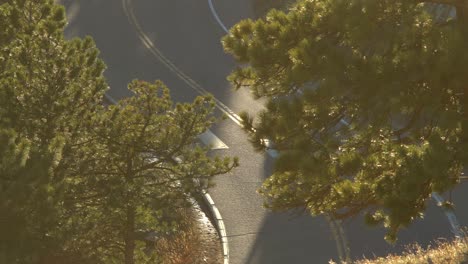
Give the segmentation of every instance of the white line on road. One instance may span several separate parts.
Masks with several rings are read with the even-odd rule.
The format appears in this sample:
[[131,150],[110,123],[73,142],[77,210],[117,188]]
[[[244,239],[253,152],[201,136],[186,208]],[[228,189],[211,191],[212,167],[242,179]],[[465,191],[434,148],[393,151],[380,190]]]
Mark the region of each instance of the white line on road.
[[[211,94],[200,85],[181,70],[160,51],[146,34],[141,27],[137,20],[133,11],[132,0],[122,0],[122,4],[125,14],[129,20],[130,24],[134,26],[137,34],[141,41],[144,45],[154,56],[154,57],[175,74],[190,87],[200,94],[205,95]],[[228,117],[238,125],[242,127],[242,121],[240,117],[233,111],[218,99],[214,96],[213,98],[216,104],[216,107],[224,113]]]
[[438,205],[442,207],[445,214],[448,219],[449,223],[450,223],[453,234],[457,237],[461,237],[463,236],[463,232],[461,231],[460,226],[456,217],[452,209],[443,207],[443,205],[445,201],[438,193],[434,192],[432,194],[433,199],[437,202]]
[[117,104],[117,101],[109,95],[106,93],[104,95],[105,99],[107,99],[110,103],[115,104]]
[[346,120],[342,119],[340,119],[340,123],[341,123],[347,126],[351,126],[350,125]]
[[218,149],[228,149],[228,146],[223,142],[213,133],[209,130],[208,130],[200,135],[199,134],[199,138],[205,145],[211,147],[209,148],[215,150]]
[[209,206],[209,208],[215,219],[214,220],[220,236],[223,250],[223,264],[229,264],[229,247],[228,243],[226,230],[223,219],[218,209],[212,199],[210,195],[206,192],[204,192],[204,197]]
[[279,155],[278,151],[274,149],[267,149],[267,151],[266,151],[272,158],[276,159]]
[[212,2],[212,0],[208,0],[208,2],[211,12],[212,13],[214,17],[217,22],[226,33],[230,33],[229,32],[227,28],[221,20],[218,15],[216,11]]

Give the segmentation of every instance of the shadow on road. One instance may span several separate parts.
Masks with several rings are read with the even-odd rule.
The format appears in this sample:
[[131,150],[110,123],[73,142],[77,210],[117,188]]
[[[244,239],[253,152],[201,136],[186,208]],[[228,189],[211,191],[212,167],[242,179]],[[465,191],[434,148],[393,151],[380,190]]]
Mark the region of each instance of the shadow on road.
[[[260,229],[262,236],[258,237],[250,250],[248,259],[245,263],[322,263],[327,263],[331,259],[338,262],[339,258],[327,221],[322,217],[312,217],[307,215],[295,216],[291,213],[268,213]],[[384,241],[385,229],[369,227],[364,224],[364,218],[360,216],[343,221],[343,225],[350,249],[352,259],[372,258],[376,256],[384,256],[388,254],[399,254],[413,244],[417,243],[424,248],[430,245],[435,245],[436,241],[452,240],[454,236],[450,229],[448,221],[440,207],[436,206],[434,201],[430,200],[424,219],[419,219],[406,229],[400,231],[398,240],[393,246]],[[466,195],[468,188],[468,183],[464,183],[453,192],[454,202],[460,206],[466,201]],[[461,210],[456,211],[460,224],[466,226],[468,213]],[[282,252],[282,254],[271,255],[270,252]]]

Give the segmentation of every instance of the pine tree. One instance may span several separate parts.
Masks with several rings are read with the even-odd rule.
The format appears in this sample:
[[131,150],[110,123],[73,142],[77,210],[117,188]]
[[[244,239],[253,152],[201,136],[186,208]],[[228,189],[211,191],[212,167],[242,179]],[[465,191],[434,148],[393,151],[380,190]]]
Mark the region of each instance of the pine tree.
[[398,230],[411,224],[414,219],[422,217],[432,192],[444,192],[450,190],[459,183],[463,167],[467,163],[468,129],[468,52],[468,2],[453,0],[410,1],[406,0],[301,0],[286,13],[273,10],[264,19],[240,21],[223,40],[224,47],[241,65],[228,78],[238,88],[248,86],[254,96],[268,98],[266,109],[255,118],[244,114],[244,123],[251,136],[252,143],[259,149],[267,149],[266,139],[271,140],[281,156],[276,160],[274,174],[265,181],[260,191],[266,199],[266,205],[274,210],[287,210],[293,208],[305,208],[313,215],[328,214],[337,219],[343,219],[365,212],[368,224],[382,224],[388,228],[387,239],[394,242]]
[[191,206],[191,199],[200,198],[202,191],[211,186],[213,176],[227,172],[237,165],[237,159],[209,157],[207,148],[198,145],[196,138],[216,121],[212,115],[214,104],[210,97],[200,97],[190,104],[173,104],[167,88],[160,82],[153,84],[136,81],[128,86],[136,95],[106,108],[102,104],[107,85],[103,76],[104,64],[98,57],[98,52],[91,38],[67,40],[63,38],[63,29],[66,23],[64,9],[50,0],[8,0],[0,2],[0,98],[0,263],[134,263],[148,260],[152,246],[151,240],[176,232],[180,222],[174,212],[179,207]]
[[89,130],[88,120],[94,115],[95,110],[101,108],[102,97],[107,87],[103,77],[104,63],[97,57],[98,52],[90,38],[67,41],[63,36],[63,29],[66,23],[64,9],[51,0],[21,1],[8,0],[0,5],[0,23],[2,27],[0,34],[0,135],[2,146],[0,153],[1,166],[0,183],[0,213],[3,217],[0,229],[0,261],[7,263],[25,263],[50,262],[51,252],[59,253],[61,246],[67,235],[61,227],[63,220],[63,204],[64,194],[68,184],[66,180],[68,170],[79,162],[75,154],[78,147],[84,144],[82,135]]
[[191,206],[190,199],[200,197],[203,191],[211,186],[213,176],[226,173],[237,165],[237,161],[229,158],[209,157],[207,147],[200,146],[197,142],[197,136],[207,130],[215,120],[212,115],[214,103],[211,97],[197,97],[193,103],[174,104],[171,100],[168,89],[159,80],[153,84],[141,81],[133,81],[128,87],[135,95],[109,107],[95,122],[95,140],[89,149],[83,149],[84,162],[78,175],[83,175],[68,197],[74,207],[72,210],[78,223],[89,225],[89,229],[83,232],[81,238],[68,246],[73,248],[90,247],[86,250],[100,253],[102,262],[133,263],[143,263],[148,256],[144,256],[145,244],[140,238],[145,235],[153,234],[152,239],[169,235],[177,230],[178,221],[175,217],[177,208]]

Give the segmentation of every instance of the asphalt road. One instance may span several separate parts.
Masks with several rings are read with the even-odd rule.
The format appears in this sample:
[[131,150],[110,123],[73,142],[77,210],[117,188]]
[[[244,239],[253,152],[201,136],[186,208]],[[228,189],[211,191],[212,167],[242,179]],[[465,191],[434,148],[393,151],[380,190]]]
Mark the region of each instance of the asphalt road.
[[[225,220],[230,248],[230,263],[327,263],[329,259],[337,260],[338,256],[334,240],[327,223],[323,217],[293,216],[289,213],[273,214],[262,208],[262,199],[254,192],[271,172],[272,160],[269,156],[255,152],[248,142],[245,134],[238,125],[228,119],[211,129],[230,148],[226,150],[215,150],[215,154],[236,156],[240,158],[241,166],[229,175],[223,175],[216,178],[217,185],[210,192]],[[234,66],[233,60],[223,53],[220,40],[224,33],[211,14],[207,1],[171,0],[134,0],[134,13],[144,32],[171,63],[235,112],[246,110],[253,113],[262,108],[261,102],[252,100],[247,90],[234,92],[225,78]],[[125,87],[134,78],[150,81],[160,79],[169,86],[175,101],[189,101],[199,94],[165,65],[155,58],[142,43],[125,15],[121,2],[117,0],[104,0],[82,1],[64,0],[71,21],[66,32],[67,37],[92,35],[108,68],[105,75],[111,88],[110,93],[116,99],[131,95]],[[417,241],[425,245],[433,239],[451,236],[447,220],[441,210],[430,203],[425,220],[418,221],[408,229],[401,232],[399,242],[394,246],[390,246],[383,241],[383,229],[366,228],[359,218],[346,221],[344,225],[353,258],[399,252],[405,244]],[[214,5],[225,25],[229,27],[241,19],[251,16],[249,0],[214,0]],[[455,201],[467,200],[467,184],[454,194]],[[468,224],[468,215],[459,204],[457,215],[461,224]]]

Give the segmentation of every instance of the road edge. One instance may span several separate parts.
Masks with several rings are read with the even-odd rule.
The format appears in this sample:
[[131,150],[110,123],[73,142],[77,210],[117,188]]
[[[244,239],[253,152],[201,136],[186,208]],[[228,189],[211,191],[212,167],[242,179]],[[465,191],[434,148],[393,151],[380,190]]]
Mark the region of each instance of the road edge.
[[229,31],[222,21],[218,15],[214,6],[212,0],[208,0],[208,3],[212,14],[215,19],[220,26],[223,30],[225,33],[229,33]]
[[213,218],[221,241],[223,254],[223,263],[225,264],[229,264],[229,247],[226,230],[224,223],[224,221],[220,213],[211,196],[208,192],[204,191],[203,193],[203,197],[206,203]]

